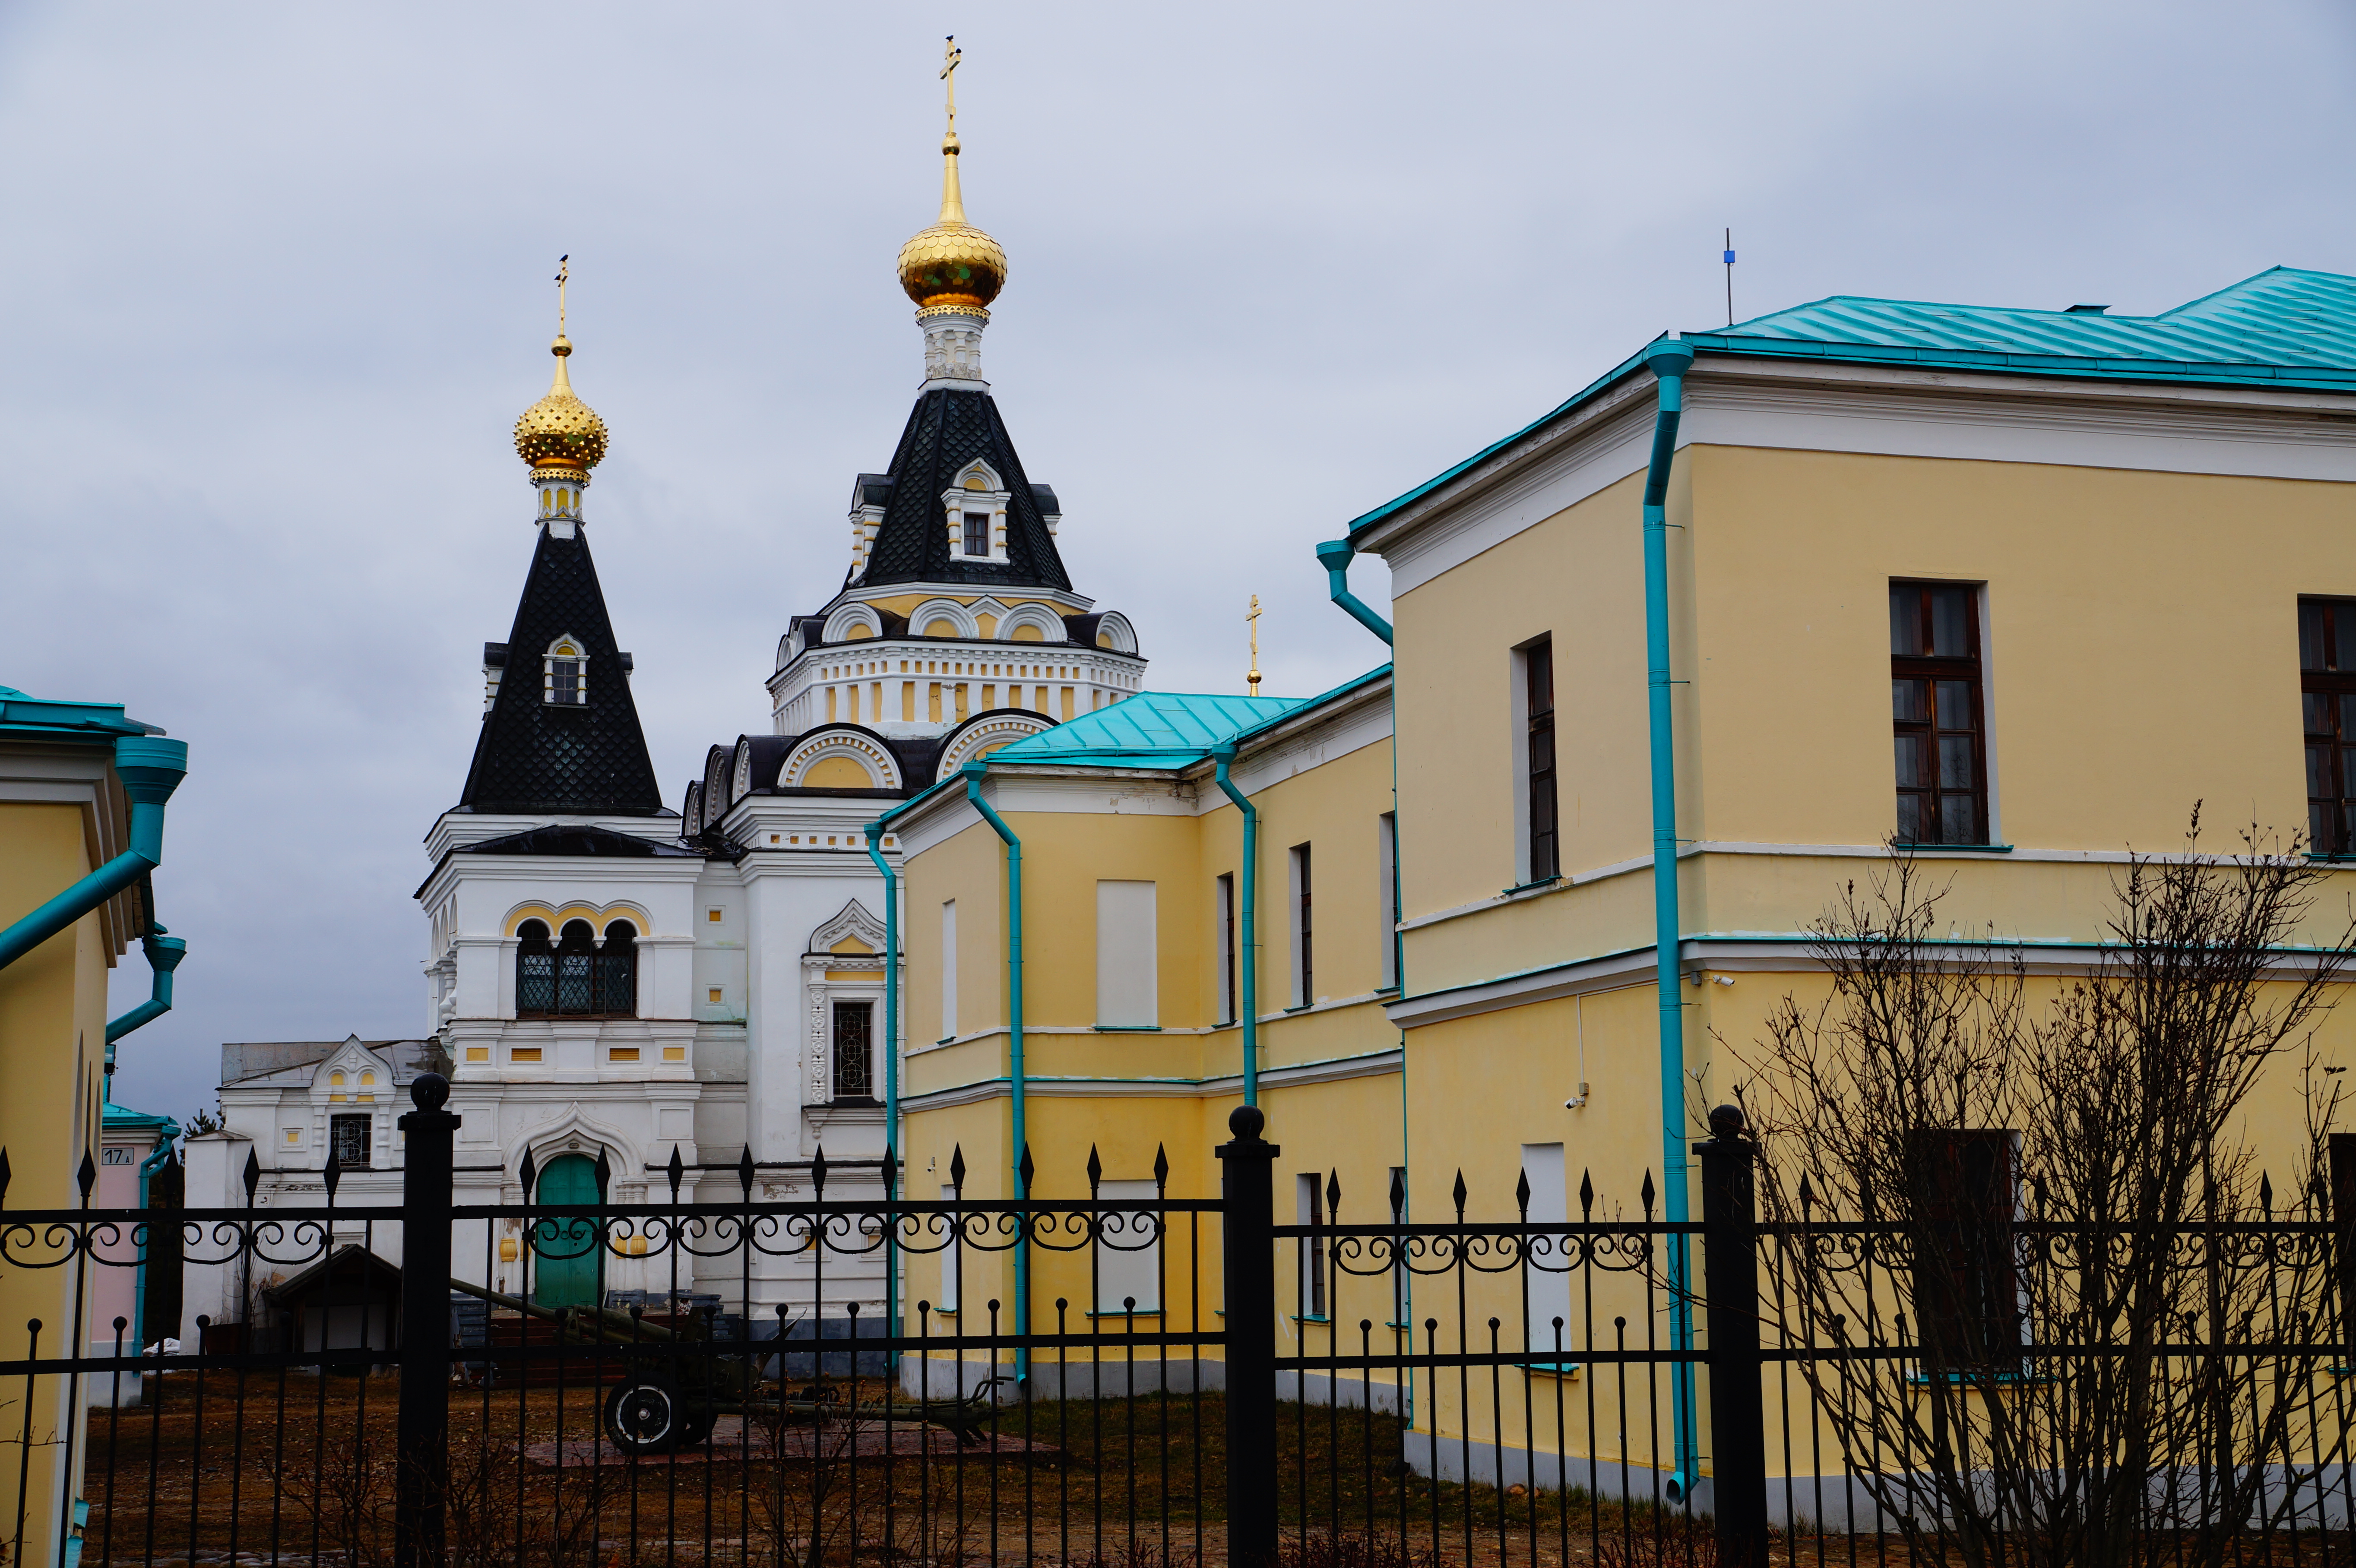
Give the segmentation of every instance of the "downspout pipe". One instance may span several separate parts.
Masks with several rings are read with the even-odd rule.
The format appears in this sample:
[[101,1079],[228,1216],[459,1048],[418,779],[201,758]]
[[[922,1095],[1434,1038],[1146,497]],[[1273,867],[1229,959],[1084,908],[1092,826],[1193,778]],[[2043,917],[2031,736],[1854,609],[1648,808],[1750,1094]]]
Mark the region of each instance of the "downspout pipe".
[[1323,542],[1315,547],[1315,556],[1327,571],[1329,579],[1329,595],[1333,602],[1387,645],[1393,644],[1393,626],[1352,593],[1347,585],[1347,571],[1355,551],[1346,539]]
[[1258,859],[1257,844],[1259,815],[1251,801],[1230,779],[1230,767],[1237,755],[1236,744],[1227,741],[1214,749],[1211,754],[1215,765],[1215,783],[1242,815],[1242,875],[1240,930],[1243,1101],[1248,1105],[1258,1106],[1257,985],[1259,949],[1256,914]]
[[[166,1120],[158,1130],[156,1146],[138,1168],[138,1205],[144,1212],[148,1208],[152,1178],[170,1158],[182,1130],[177,1122]],[[147,1281],[148,1239],[153,1224],[142,1228],[134,1279],[134,1298],[131,1328],[135,1350],[144,1350],[145,1319],[145,1301]]]
[[110,1049],[122,1038],[170,1010],[173,1003],[173,974],[187,952],[186,940],[164,934],[166,928],[153,923],[143,945],[153,973],[151,997],[107,1024],[104,1040]]
[[[888,1165],[884,1174],[888,1197],[902,1197],[897,1162],[902,1155],[899,1097],[901,1040],[899,1021],[900,965],[898,914],[900,901],[896,871],[882,852],[884,829],[896,811],[872,821],[865,828],[866,850],[884,881],[885,978],[885,1026],[884,1082]],[[896,1223],[886,1235],[886,1332],[896,1339],[901,1333],[898,1301],[899,1264]],[[898,1372],[895,1355],[893,1373],[895,1382]]]
[[[1019,1192],[1028,1200],[1028,1179],[1022,1168],[1027,1163],[1026,1082],[1024,1060],[1023,925],[1020,838],[981,795],[980,784],[988,771],[985,761],[966,763],[959,771],[965,781],[968,799],[1006,845],[1010,1046],[1008,1070],[1011,1085],[1011,1153]],[[1015,1248],[1015,1332],[1018,1338],[1029,1336],[1031,1314],[1029,1224],[1025,1220],[1023,1242]],[[1017,1383],[1027,1392],[1030,1352],[1026,1344],[1017,1349]]]
[[187,742],[145,735],[116,737],[113,747],[114,768],[131,802],[128,848],[0,932],[0,967],[7,966],[139,880],[160,866],[166,803],[187,773]]
[[[1665,502],[1682,411],[1682,382],[1696,356],[1690,346],[1665,338],[1645,351],[1644,361],[1656,377],[1658,400],[1654,438],[1643,496],[1642,509],[1657,990],[1659,1013],[1658,1072],[1662,1125],[1665,1218],[1671,1225],[1690,1222],[1687,1164],[1683,1127],[1685,1064],[1680,964],[1681,922],[1676,859],[1678,848],[1668,612]],[[1691,1361],[1673,1363],[1674,1472],[1669,1484],[1678,1501],[1688,1496],[1698,1471],[1695,1386]],[[1668,1290],[1672,1350],[1688,1352],[1693,1345],[1688,1238],[1676,1233],[1668,1238]]]

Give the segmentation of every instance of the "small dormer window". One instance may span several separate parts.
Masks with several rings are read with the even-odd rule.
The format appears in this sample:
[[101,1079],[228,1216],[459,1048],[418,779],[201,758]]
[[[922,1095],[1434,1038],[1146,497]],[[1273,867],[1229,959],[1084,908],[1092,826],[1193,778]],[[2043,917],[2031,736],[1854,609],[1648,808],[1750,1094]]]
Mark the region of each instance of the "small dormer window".
[[577,640],[562,636],[551,645],[544,661],[544,701],[551,705],[572,706],[585,705],[587,656]]
[[987,512],[965,511],[962,517],[963,554],[974,558],[987,558],[990,554],[990,516]]

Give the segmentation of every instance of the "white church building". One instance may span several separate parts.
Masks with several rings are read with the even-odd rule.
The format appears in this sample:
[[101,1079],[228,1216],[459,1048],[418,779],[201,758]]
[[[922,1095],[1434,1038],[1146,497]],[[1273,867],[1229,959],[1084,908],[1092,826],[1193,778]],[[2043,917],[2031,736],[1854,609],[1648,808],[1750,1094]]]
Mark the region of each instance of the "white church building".
[[[766,686],[767,729],[712,748],[676,812],[663,804],[630,690],[633,656],[619,645],[593,562],[584,494],[608,440],[604,421],[572,392],[561,320],[553,388],[515,427],[534,493],[534,544],[512,627],[484,653],[485,704],[472,764],[456,801],[425,833],[426,1032],[416,1040],[227,1045],[220,1096],[227,1127],[188,1145],[188,1203],[242,1204],[282,1210],[320,1207],[332,1157],[340,1203],[397,1202],[408,1083],[429,1069],[451,1079],[459,1203],[519,1203],[528,1159],[543,1202],[593,1200],[601,1160],[610,1202],[665,1199],[676,1154],[684,1200],[734,1200],[749,1155],[760,1200],[807,1199],[821,1147],[830,1198],[876,1193],[885,1150],[884,1035],[884,885],[866,848],[866,825],[973,758],[1141,689],[1144,667],[1130,624],[1075,592],[1056,549],[1061,510],[1053,489],[1029,481],[980,369],[980,341],[1007,268],[999,244],[963,218],[955,133],[946,139],[942,217],[902,248],[898,272],[925,339],[925,378],[889,465],[852,484],[850,568],[830,599],[786,625]],[[759,1255],[752,1272],[752,1314],[882,1317],[881,1260],[828,1259],[821,1303],[803,1260]],[[589,1264],[532,1264],[519,1233],[462,1230],[453,1248],[462,1275],[558,1304],[590,1301],[598,1286]],[[605,1290],[712,1289],[734,1307],[743,1287],[734,1255],[701,1282],[676,1258],[627,1256],[606,1260]],[[190,1271],[186,1314],[248,1321],[274,1279]],[[399,1263],[398,1237],[339,1225],[338,1235]]]

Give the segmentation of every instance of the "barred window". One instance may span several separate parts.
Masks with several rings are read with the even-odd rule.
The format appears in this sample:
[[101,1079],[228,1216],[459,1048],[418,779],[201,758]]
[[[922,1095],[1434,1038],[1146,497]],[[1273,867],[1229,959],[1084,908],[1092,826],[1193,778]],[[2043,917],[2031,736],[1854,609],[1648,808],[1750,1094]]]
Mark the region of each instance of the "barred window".
[[525,921],[518,929],[516,999],[518,1017],[545,1016],[556,1010],[555,960],[549,926],[537,919]]
[[372,1118],[365,1115],[334,1116],[330,1118],[330,1146],[332,1157],[345,1169],[368,1168],[370,1163]]
[[2006,1129],[1919,1129],[1909,1136],[1910,1177],[1921,1232],[1912,1284],[1925,1366],[1936,1370],[2005,1370],[2018,1362],[2024,1339],[2024,1316],[2014,1257],[2013,1225],[2016,1211],[2015,1135]]
[[837,1001],[832,1006],[832,1029],[834,1094],[836,1100],[862,1100],[874,1098],[872,1039],[873,1003],[868,1001]]

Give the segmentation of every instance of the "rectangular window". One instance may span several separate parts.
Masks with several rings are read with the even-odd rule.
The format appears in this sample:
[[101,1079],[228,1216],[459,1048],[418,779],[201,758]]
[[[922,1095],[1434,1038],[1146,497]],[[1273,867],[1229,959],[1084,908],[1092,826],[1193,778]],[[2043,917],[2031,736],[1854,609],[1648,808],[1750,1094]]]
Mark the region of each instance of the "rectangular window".
[[1397,845],[1397,813],[1383,813],[1377,819],[1378,880],[1377,900],[1380,931],[1380,989],[1390,990],[1399,987],[1399,897]]
[[1559,872],[1551,641],[1547,637],[1523,649],[1528,840],[1526,882],[1537,882],[1553,880]]
[[1141,1208],[1106,1211],[1098,1217],[1098,1234],[1094,1239],[1097,1312],[1101,1313],[1149,1312],[1160,1309],[1162,1255],[1158,1187],[1152,1179],[1101,1181],[1097,1191],[1101,1202],[1135,1201]]
[[1237,927],[1236,874],[1226,873],[1215,878],[1215,916],[1217,926],[1217,1021],[1224,1025],[1238,1021],[1237,951]]
[[2003,1369],[2018,1363],[2023,1341],[2023,1312],[2014,1259],[2012,1226],[2016,1212],[2015,1135],[2006,1129],[1918,1129],[1909,1137],[1909,1177],[1922,1234],[1914,1271],[1915,1307],[1926,1370]]
[[832,1006],[832,1051],[834,1076],[834,1097],[837,1101],[873,1099],[873,1003],[868,1001],[837,1001]]
[[[1327,1317],[1327,1239],[1320,1233],[1301,1239],[1299,1248],[1299,1290],[1300,1317],[1322,1320]],[[1301,1173],[1297,1178],[1297,1223],[1315,1227],[1325,1224],[1323,1179],[1320,1173]]]
[[1158,1026],[1156,957],[1156,883],[1140,880],[1099,880],[1097,884],[1097,1022],[1100,1028],[1151,1028]]
[[[1522,1265],[1528,1311],[1525,1345],[1534,1360],[1555,1362],[1565,1359],[1563,1349],[1575,1337],[1570,1311],[1570,1254],[1567,1234],[1529,1236]],[[1522,1144],[1522,1168],[1531,1189],[1526,1220],[1532,1225],[1567,1224],[1568,1193],[1563,1144]]]
[[941,1006],[939,1040],[948,1040],[958,1033],[958,963],[957,903],[952,900],[944,902],[941,908],[941,954],[939,965]]
[[372,1118],[367,1115],[337,1115],[330,1118],[330,1147],[334,1157],[343,1168],[366,1168],[370,1165]]
[[1290,868],[1290,942],[1292,963],[1292,991],[1290,1006],[1296,1008],[1310,1006],[1315,998],[1313,973],[1313,932],[1312,886],[1312,846],[1307,842],[1294,847],[1289,851]]
[[1951,583],[1892,582],[1890,592],[1891,665],[1898,841],[1924,844],[1979,844],[1990,842],[1984,739],[1981,638],[1975,586]]
[[2301,600],[2298,606],[2302,701],[2310,850],[2322,855],[2356,855],[2356,600]]
[[547,660],[546,699],[550,704],[578,705],[585,703],[585,682],[580,659],[552,658]]
[[990,516],[986,513],[968,511],[963,514],[963,553],[969,557],[987,557],[990,553]]

